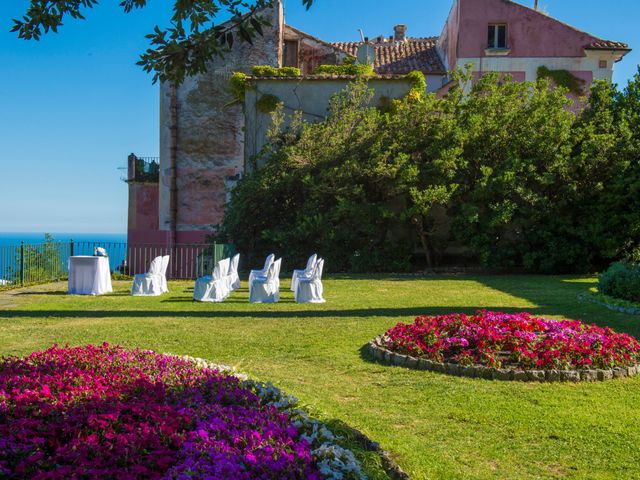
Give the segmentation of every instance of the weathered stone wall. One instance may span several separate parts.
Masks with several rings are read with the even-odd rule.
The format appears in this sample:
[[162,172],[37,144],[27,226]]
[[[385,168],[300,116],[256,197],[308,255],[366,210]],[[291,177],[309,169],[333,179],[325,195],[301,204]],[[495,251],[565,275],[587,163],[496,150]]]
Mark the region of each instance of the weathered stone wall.
[[[296,111],[302,111],[304,120],[311,122],[321,120],[326,116],[330,98],[346,88],[347,84],[355,79],[343,78],[332,78],[309,77],[296,79],[281,79],[257,78],[252,81],[254,88],[248,90],[245,101],[246,129],[246,157],[249,161],[260,151],[267,141],[267,132],[272,124],[271,114],[258,111],[255,103],[264,95],[274,95],[284,104],[285,112],[288,116]],[[369,80],[368,85],[375,91],[372,105],[379,105],[384,100],[401,98],[407,94],[411,86],[409,80],[401,78],[374,78]]]
[[[250,73],[253,66],[258,65],[280,66],[282,54],[283,17],[281,2],[276,2],[277,6],[272,10],[267,11],[262,15],[271,21],[272,27],[264,28],[264,35],[255,38],[252,45],[237,41],[231,51],[222,58],[212,62],[207,73],[189,78],[177,89],[177,149],[176,162],[177,194],[177,231],[185,234],[179,236],[194,242],[211,233],[222,221],[228,187],[234,183],[232,179],[244,170],[244,116],[240,105],[231,105],[233,99],[228,90],[228,83],[233,72],[240,71]],[[171,224],[171,176],[170,163],[172,137],[171,132],[171,87],[166,83],[161,85],[161,119],[159,229],[169,231]]]

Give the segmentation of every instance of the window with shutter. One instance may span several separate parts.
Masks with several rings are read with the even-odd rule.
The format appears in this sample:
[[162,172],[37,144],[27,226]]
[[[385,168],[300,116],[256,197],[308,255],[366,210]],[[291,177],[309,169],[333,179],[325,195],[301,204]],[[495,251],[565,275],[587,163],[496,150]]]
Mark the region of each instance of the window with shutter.
[[298,41],[294,41],[286,40],[284,44],[283,66],[288,67],[299,67],[298,60]]

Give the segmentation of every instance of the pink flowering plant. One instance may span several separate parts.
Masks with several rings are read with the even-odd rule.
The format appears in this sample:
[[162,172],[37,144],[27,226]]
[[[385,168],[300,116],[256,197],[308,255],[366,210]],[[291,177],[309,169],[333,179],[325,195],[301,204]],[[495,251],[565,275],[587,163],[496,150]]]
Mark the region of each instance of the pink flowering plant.
[[293,409],[296,400],[267,385],[242,379],[201,361],[139,350],[130,351],[105,344],[99,346],[53,348],[21,358],[0,358],[0,478],[40,479],[92,478],[115,479],[187,479],[194,478],[247,480],[252,479],[323,479],[338,472],[345,479],[364,478],[351,452],[338,449],[337,457],[320,456],[323,446],[320,441],[332,435],[327,431],[323,439],[309,434],[319,425]]
[[627,334],[615,332],[608,327],[602,328],[575,320],[555,320],[534,317],[527,313],[510,313],[479,311],[476,315],[454,314],[419,317],[410,325],[401,323],[386,332],[382,338],[383,346],[395,352],[439,362],[458,363],[462,365],[480,365],[497,368],[546,369],[566,370],[622,367],[635,365],[640,362],[640,343],[633,337]]

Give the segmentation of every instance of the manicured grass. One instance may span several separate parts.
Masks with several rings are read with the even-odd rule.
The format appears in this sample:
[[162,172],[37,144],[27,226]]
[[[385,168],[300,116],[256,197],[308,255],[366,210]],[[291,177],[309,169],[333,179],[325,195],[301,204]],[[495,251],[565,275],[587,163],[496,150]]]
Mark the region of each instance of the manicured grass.
[[260,379],[271,381],[328,417],[359,429],[387,449],[413,479],[553,478],[608,479],[637,478],[640,461],[640,378],[589,384],[528,384],[468,379],[375,364],[360,349],[371,339],[400,321],[410,322],[416,315],[463,311],[471,313],[480,308],[511,311],[524,309],[536,315],[582,319],[640,336],[640,322],[637,317],[615,313],[597,305],[577,302],[576,295],[594,286],[595,278],[518,276],[432,277],[424,278],[342,277],[325,280],[326,305],[296,305],[284,280],[280,305],[248,305],[246,288],[222,304],[199,304],[191,302],[191,283],[170,283],[171,293],[161,298],[129,298],[127,283],[116,283],[116,294],[99,298],[66,296],[64,284],[33,288],[31,293],[3,294],[0,300],[0,353],[21,355],[59,343],[81,344],[107,342],[205,358],[232,365]]

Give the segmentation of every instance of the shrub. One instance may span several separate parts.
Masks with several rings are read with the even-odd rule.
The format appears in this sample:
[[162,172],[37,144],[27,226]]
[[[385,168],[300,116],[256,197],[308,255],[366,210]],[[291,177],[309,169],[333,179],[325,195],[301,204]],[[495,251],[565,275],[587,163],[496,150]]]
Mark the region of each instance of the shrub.
[[396,352],[439,362],[458,363],[464,365],[481,365],[498,368],[502,367],[532,369],[585,369],[635,366],[640,360],[640,344],[633,336],[573,320],[554,320],[533,317],[527,313],[510,314],[498,312],[479,311],[476,315],[455,314],[419,317],[410,325],[400,323],[383,335],[383,342],[388,349]]
[[609,269],[600,275],[598,283],[598,290],[604,294],[616,298],[633,302],[640,302],[640,264],[623,261],[612,264]]
[[234,103],[240,104],[244,105],[245,97],[248,85],[247,75],[241,72],[235,72],[232,76],[229,82],[229,90],[234,99]]
[[[453,86],[443,99],[424,91],[423,75],[416,71],[408,76],[413,88],[404,100],[381,100],[380,109],[370,105],[373,95],[363,79],[354,82],[332,99],[327,117],[317,123],[285,122],[283,110],[275,113],[276,123],[259,163],[266,166],[249,174],[235,190],[221,231],[244,251],[261,253],[284,248],[302,262],[311,249],[337,255],[327,263],[338,269],[364,268],[355,252],[382,252],[386,244],[401,245],[414,253],[424,252],[427,267],[435,267],[449,245],[488,268],[543,273],[587,272],[601,269],[616,258],[634,258],[640,248],[640,74],[620,93],[610,83],[598,82],[592,87],[587,108],[578,114],[572,112],[564,89],[552,88],[549,79],[520,83],[488,73],[476,81],[470,91],[462,94],[471,77],[463,72],[453,73]],[[354,73],[351,68],[370,67],[361,65],[321,66],[318,71],[330,74]],[[384,267],[395,270],[396,258]],[[383,268],[377,260],[369,268]]]
[[344,64],[342,65],[320,65],[315,69],[314,74],[319,75],[334,75],[357,76],[371,76],[375,75],[373,66],[368,64]]
[[537,75],[538,79],[548,79],[553,81],[557,86],[565,88],[570,92],[576,95],[580,95],[584,94],[583,88],[585,81],[577,77],[567,70],[553,70],[541,65],[537,71]]
[[425,76],[423,72],[419,71],[413,71],[405,76],[411,83],[411,87],[408,96],[411,100],[416,101],[423,100],[427,92],[427,84]]
[[277,96],[270,94],[264,94],[257,100],[256,105],[257,110],[262,113],[270,113],[276,110],[281,101]]
[[301,69],[294,67],[285,67],[259,66],[254,66],[252,69],[252,75],[259,77],[276,77],[297,76],[301,76]]

